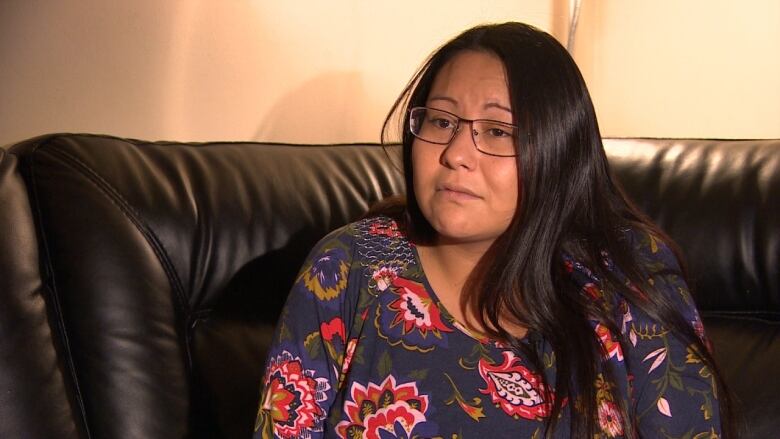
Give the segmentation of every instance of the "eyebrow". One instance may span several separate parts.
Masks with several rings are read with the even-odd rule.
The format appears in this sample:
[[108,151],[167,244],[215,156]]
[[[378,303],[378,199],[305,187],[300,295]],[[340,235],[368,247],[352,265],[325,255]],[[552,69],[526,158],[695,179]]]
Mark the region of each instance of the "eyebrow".
[[[492,108],[497,108],[505,111],[511,114],[512,112],[510,108],[494,102],[490,102],[484,106],[485,109]],[[449,97],[441,96],[435,96],[428,99],[430,101],[444,101],[452,103],[454,105],[458,104],[457,100]]]

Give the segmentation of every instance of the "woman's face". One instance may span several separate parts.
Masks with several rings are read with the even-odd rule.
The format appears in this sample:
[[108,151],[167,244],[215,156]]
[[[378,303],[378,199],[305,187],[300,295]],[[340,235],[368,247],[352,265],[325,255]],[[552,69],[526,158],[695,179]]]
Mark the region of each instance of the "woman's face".
[[[515,158],[490,156],[477,151],[470,132],[471,124],[461,121],[459,131],[448,145],[433,144],[414,138],[412,150],[414,192],[422,213],[438,234],[437,241],[442,244],[451,243],[490,244],[508,227],[517,207],[518,189],[518,172]],[[453,58],[437,73],[425,106],[444,110],[466,119],[489,119],[512,124],[512,116],[507,81],[502,62],[495,55],[474,51],[464,51]]]

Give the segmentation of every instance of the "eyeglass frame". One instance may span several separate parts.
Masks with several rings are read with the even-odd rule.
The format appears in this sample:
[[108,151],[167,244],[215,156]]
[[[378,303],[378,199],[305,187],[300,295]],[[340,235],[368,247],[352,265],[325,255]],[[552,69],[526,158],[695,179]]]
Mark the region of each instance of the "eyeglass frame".
[[[449,145],[458,133],[462,127],[461,122],[467,122],[471,124],[470,130],[471,138],[476,150],[483,154],[495,157],[518,157],[520,154],[516,149],[514,154],[510,155],[503,155],[486,152],[479,148],[474,133],[473,122],[490,122],[505,126],[510,127],[516,130],[518,136],[520,136],[520,128],[516,125],[491,119],[469,119],[461,117],[455,114],[441,109],[423,106],[416,106],[409,109],[408,122],[408,127],[411,134],[416,138],[428,143],[443,145]],[[425,139],[417,135],[412,128],[412,124],[413,120],[412,115],[415,111],[420,109],[427,110],[435,110],[453,116],[456,120],[456,126],[447,142],[436,142]],[[525,133],[525,137],[530,139],[531,133]]]

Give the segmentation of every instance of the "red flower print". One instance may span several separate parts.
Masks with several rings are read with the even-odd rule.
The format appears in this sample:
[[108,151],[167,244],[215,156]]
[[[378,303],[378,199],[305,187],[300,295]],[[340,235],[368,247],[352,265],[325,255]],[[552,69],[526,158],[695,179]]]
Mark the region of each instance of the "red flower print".
[[623,356],[622,349],[619,343],[613,339],[612,334],[607,327],[599,323],[595,326],[595,331],[601,342],[604,350],[605,356],[606,359],[616,357],[618,361],[623,361]]
[[398,297],[387,306],[397,313],[390,326],[403,325],[403,333],[406,334],[417,329],[424,339],[430,330],[439,339],[440,331],[447,332],[454,331],[442,322],[439,309],[422,284],[398,277],[393,282],[393,288]]
[[346,351],[342,365],[342,374],[346,374],[349,370],[356,348],[357,344],[357,339],[353,338],[354,339],[350,339],[347,345]]
[[333,341],[334,336],[339,336],[342,342],[345,341],[345,326],[343,320],[339,317],[335,317],[329,322],[325,322],[321,323],[320,328],[321,335],[323,339],[329,342]]
[[368,439],[380,439],[380,430],[385,430],[386,432],[395,433],[399,428],[405,433],[405,437],[410,437],[412,431],[417,424],[425,420],[424,415],[417,410],[411,408],[406,402],[401,401],[380,409],[375,413],[366,417],[364,435]]
[[[393,376],[389,376],[380,384],[369,383],[365,387],[358,382],[353,383],[350,392],[350,399],[345,403],[344,407],[347,420],[341,421],[336,427],[336,432],[340,438],[352,438],[357,437],[378,439],[381,431],[383,437],[412,437],[413,431],[426,421],[425,413],[428,407],[428,396],[419,394],[416,383],[412,382],[398,385]],[[417,431],[418,435],[424,435],[423,431]]]
[[285,351],[272,360],[268,368],[262,409],[268,412],[275,425],[275,430],[281,438],[296,438],[310,435],[311,432],[322,431],[321,420],[326,416],[319,403],[326,399],[326,393],[330,388],[327,378],[314,378],[314,370],[304,370],[299,357],[294,357],[289,352]]
[[382,222],[378,221],[370,224],[369,233],[371,235],[380,235],[390,237],[399,237],[403,235],[398,229],[397,223],[393,222]]
[[398,269],[390,267],[382,267],[375,271],[372,276],[373,281],[376,283],[376,286],[379,291],[385,291],[393,282],[397,277],[397,273]]
[[601,430],[609,437],[613,438],[623,434],[623,425],[621,416],[617,406],[614,402],[607,400],[602,400],[598,407],[598,419]]
[[601,291],[596,284],[592,283],[586,283],[582,288],[582,289],[591,299],[595,300],[600,299],[602,295]]
[[545,390],[540,378],[525,367],[519,364],[520,360],[510,351],[503,351],[503,364],[495,365],[491,364],[483,358],[479,361],[478,370],[487,385],[487,389],[479,389],[482,393],[490,395],[493,403],[500,407],[506,414],[516,418],[520,417],[531,420],[539,419],[549,415],[552,405],[551,401],[543,401]]
[[444,323],[438,303],[431,297],[422,283],[400,277],[396,277],[385,293],[376,295],[380,303],[376,309],[374,323],[379,335],[386,340],[392,346],[401,345],[404,349],[428,352],[438,347],[448,347],[448,333],[454,332],[454,328]]

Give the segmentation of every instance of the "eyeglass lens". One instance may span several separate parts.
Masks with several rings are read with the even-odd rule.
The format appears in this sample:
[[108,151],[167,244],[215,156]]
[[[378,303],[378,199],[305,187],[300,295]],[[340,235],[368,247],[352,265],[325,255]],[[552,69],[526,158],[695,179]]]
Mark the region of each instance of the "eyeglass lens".
[[410,115],[410,128],[413,135],[427,142],[439,144],[449,144],[454,137],[462,124],[470,123],[472,138],[478,150],[487,154],[502,156],[516,156],[515,143],[517,136],[517,128],[512,125],[497,121],[489,120],[480,120],[468,121],[448,112],[440,110],[422,107],[418,107],[413,109]]

